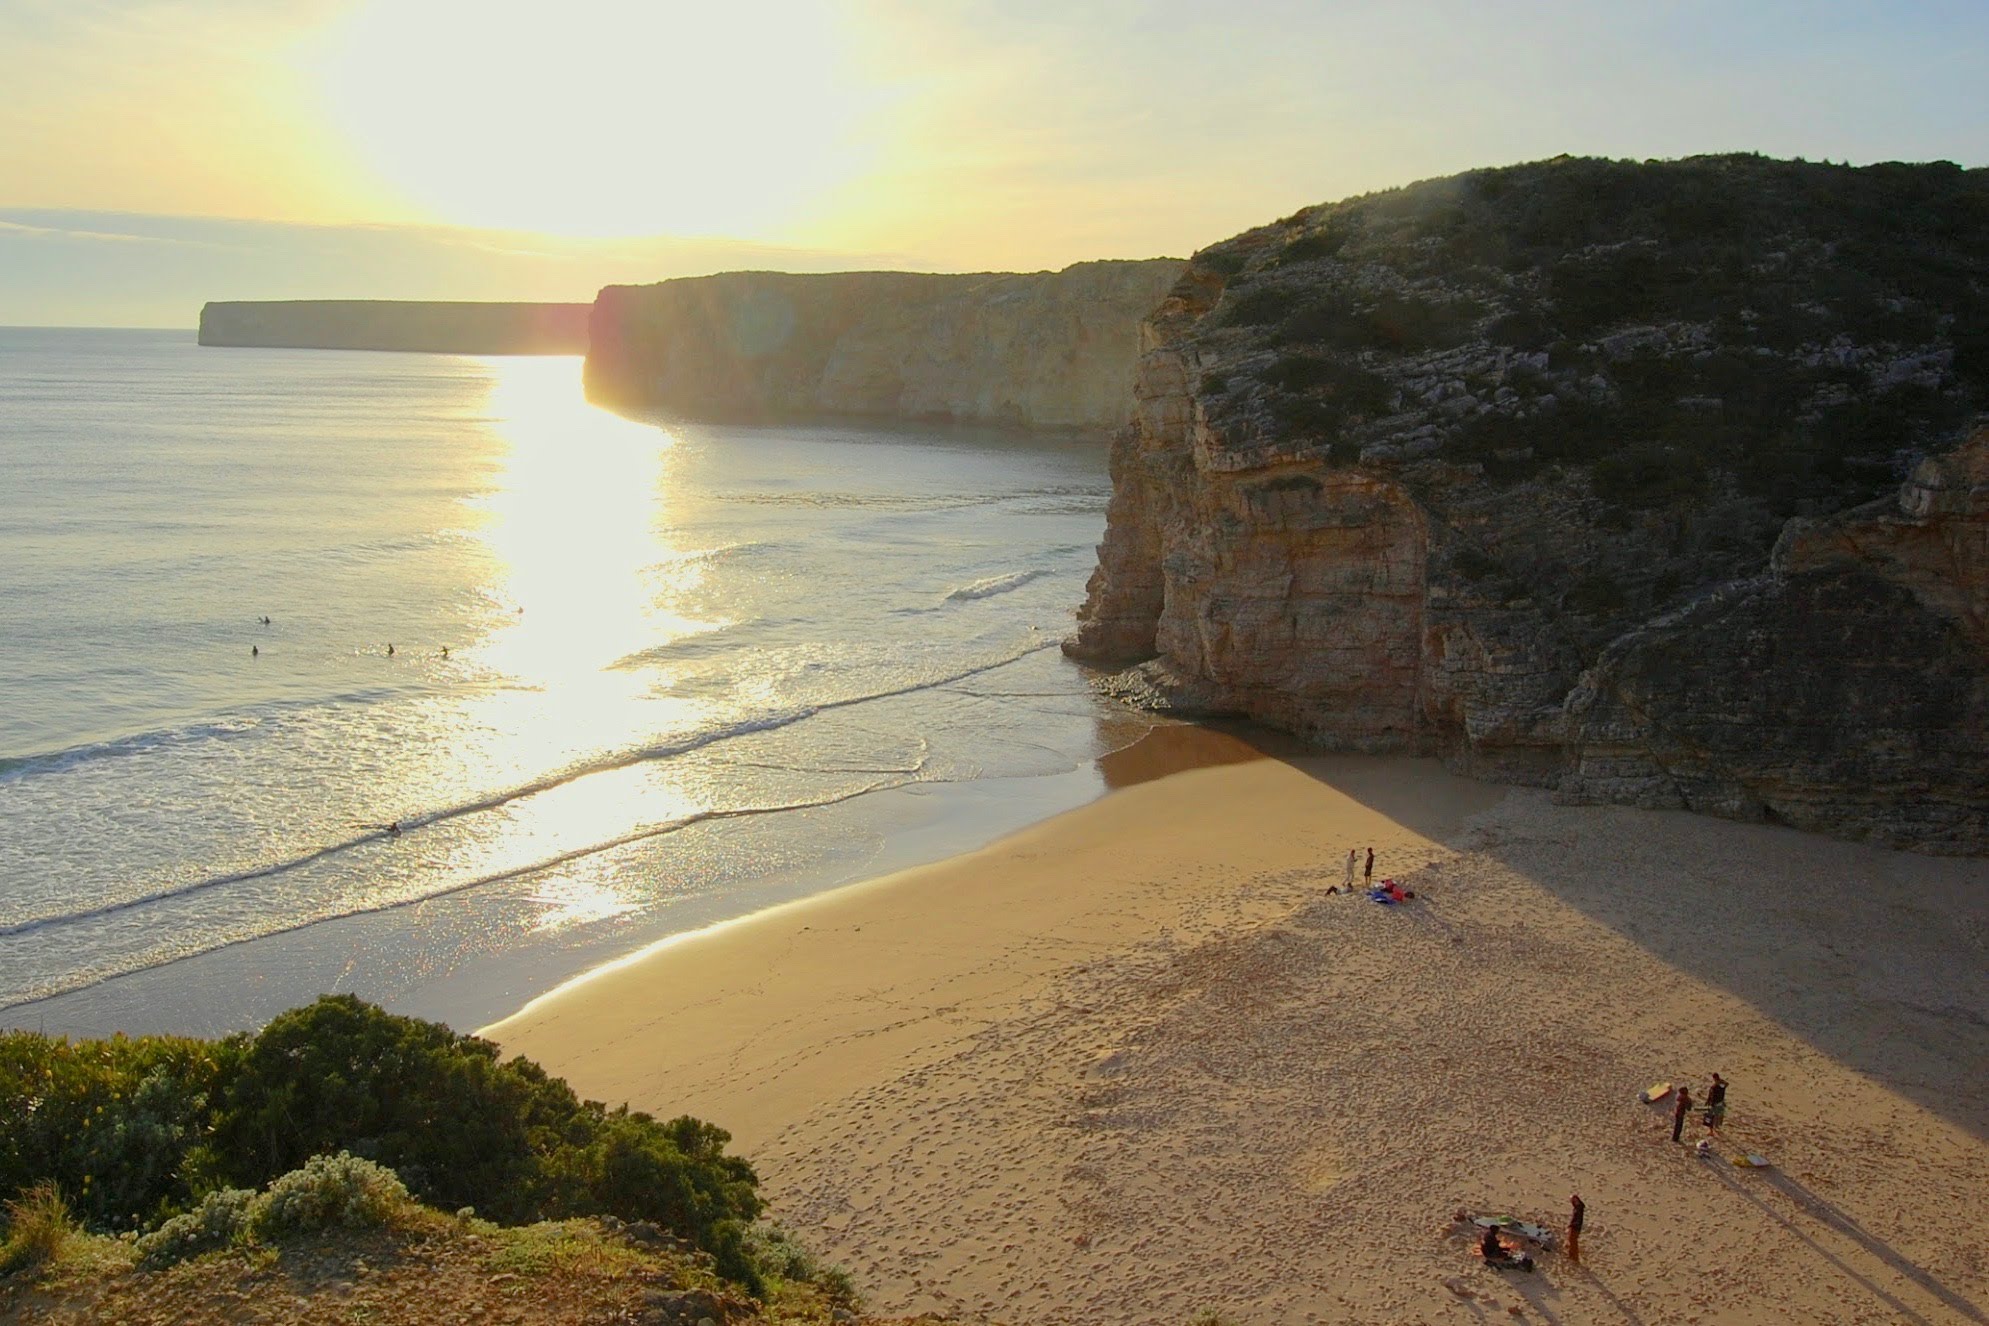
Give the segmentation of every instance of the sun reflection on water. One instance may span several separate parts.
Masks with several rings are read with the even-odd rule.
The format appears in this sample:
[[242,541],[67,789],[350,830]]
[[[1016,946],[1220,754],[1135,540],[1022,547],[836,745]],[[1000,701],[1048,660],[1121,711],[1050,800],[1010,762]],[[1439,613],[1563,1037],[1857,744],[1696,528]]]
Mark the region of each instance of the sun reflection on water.
[[[483,510],[473,536],[486,546],[494,572],[488,588],[490,630],[462,659],[487,684],[459,698],[450,745],[458,756],[483,762],[474,779],[554,784],[479,818],[478,829],[447,852],[451,873],[488,878],[524,870],[683,819],[704,807],[661,768],[639,764],[558,782],[598,752],[633,749],[697,730],[709,717],[697,699],[657,693],[657,670],[616,666],[627,659],[726,624],[679,611],[704,578],[700,551],[673,542],[669,477],[676,441],[667,431],[623,419],[583,402],[577,359],[492,359],[485,425],[501,444],[492,488],[475,503]],[[533,925],[541,928],[610,917],[641,905],[576,858],[535,881],[531,901],[547,909]]]

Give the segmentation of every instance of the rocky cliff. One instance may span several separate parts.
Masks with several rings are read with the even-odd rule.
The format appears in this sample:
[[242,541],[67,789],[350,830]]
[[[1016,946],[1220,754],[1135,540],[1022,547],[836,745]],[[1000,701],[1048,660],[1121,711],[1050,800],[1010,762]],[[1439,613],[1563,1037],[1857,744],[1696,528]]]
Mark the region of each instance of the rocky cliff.
[[475,354],[581,354],[587,350],[587,324],[591,306],[583,304],[354,300],[210,302],[201,309],[198,343],[205,346],[345,349]]
[[1114,428],[1125,421],[1138,348],[1138,327],[1184,269],[1178,260],[1084,262],[1056,273],[949,275],[885,272],[802,275],[748,271],[602,290],[594,308],[586,378],[589,398],[618,408],[732,419],[825,415],[995,423],[1045,429]]
[[1731,157],[1642,164],[1563,160],[1472,174],[1306,211],[1203,251],[1144,328],[1133,423],[1115,442],[1109,530],[1068,653],[1113,668],[1119,693],[1190,711],[1247,714],[1341,749],[1433,752],[1480,776],[1552,787],[1568,798],[1690,808],[1934,851],[1989,852],[1989,432],[1973,421],[1989,404],[1989,173],[1939,165],[1850,168]]

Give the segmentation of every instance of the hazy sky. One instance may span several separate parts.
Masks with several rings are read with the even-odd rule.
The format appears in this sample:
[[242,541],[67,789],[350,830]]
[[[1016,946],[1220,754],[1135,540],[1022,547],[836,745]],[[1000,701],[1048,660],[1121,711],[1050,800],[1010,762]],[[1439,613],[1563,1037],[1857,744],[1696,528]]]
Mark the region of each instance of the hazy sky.
[[1096,257],[1183,254],[1304,205],[1465,169],[1570,153],[1642,158],[1738,149],[1830,160],[1989,160],[1989,0],[1799,3],[1533,0],[1098,0],[710,0],[0,0],[0,324],[192,325],[205,298],[353,297],[590,299],[598,285],[737,267],[1035,269]]

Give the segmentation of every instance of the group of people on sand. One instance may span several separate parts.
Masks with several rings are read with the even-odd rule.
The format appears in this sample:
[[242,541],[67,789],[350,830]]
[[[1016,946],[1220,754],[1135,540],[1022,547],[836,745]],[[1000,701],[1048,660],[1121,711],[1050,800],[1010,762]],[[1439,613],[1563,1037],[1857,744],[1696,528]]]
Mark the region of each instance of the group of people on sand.
[[[1350,848],[1346,857],[1344,878],[1342,884],[1328,889],[1329,895],[1336,894],[1342,890],[1351,893],[1354,888],[1356,869],[1361,867],[1359,849]],[[1374,849],[1370,846],[1366,850],[1364,870],[1364,886],[1372,888],[1375,857]]]
[[[1480,1218],[1479,1223],[1485,1226],[1478,1248],[1479,1255],[1488,1266],[1495,1269],[1531,1271],[1535,1268],[1532,1255],[1508,1247],[1501,1237],[1501,1223],[1544,1244],[1548,1238],[1547,1232],[1538,1227],[1493,1217],[1494,1224]],[[1570,1211],[1563,1248],[1564,1255],[1571,1266],[1580,1263],[1580,1238],[1585,1222],[1586,1204],[1577,1192],[1570,1195]]]
[[[1533,1270],[1531,1255],[1508,1248],[1501,1238],[1501,1230],[1495,1225],[1485,1228],[1478,1247],[1479,1255],[1490,1268],[1510,1270]],[[1716,1131],[1724,1124],[1728,1083],[1720,1073],[1714,1072],[1699,1105],[1702,1122],[1710,1130]],[[1580,1241],[1585,1222],[1586,1206],[1581,1196],[1577,1193],[1570,1196],[1570,1214],[1567,1222],[1563,1252],[1570,1266],[1580,1263]],[[1688,1086],[1682,1085],[1676,1089],[1672,1121],[1671,1141],[1680,1144],[1686,1121],[1696,1103]],[[1702,1138],[1697,1145],[1702,1154],[1708,1150],[1710,1142]]]
[[[1724,1123],[1726,1105],[1727,1083],[1719,1073],[1715,1072],[1707,1089],[1702,1107],[1702,1120],[1707,1129],[1716,1130]],[[1671,1141],[1681,1143],[1685,1122],[1693,1107],[1693,1100],[1688,1086],[1680,1085],[1674,1107]]]
[[1374,881],[1375,851],[1371,846],[1366,848],[1365,863],[1361,862],[1360,849],[1349,849],[1346,859],[1343,883],[1327,888],[1328,896],[1337,895],[1343,891],[1350,895],[1355,892],[1355,875],[1358,868],[1362,873],[1364,891],[1371,900],[1385,904],[1397,904],[1414,899],[1416,895],[1413,891],[1405,890],[1393,879],[1385,879],[1377,886]]

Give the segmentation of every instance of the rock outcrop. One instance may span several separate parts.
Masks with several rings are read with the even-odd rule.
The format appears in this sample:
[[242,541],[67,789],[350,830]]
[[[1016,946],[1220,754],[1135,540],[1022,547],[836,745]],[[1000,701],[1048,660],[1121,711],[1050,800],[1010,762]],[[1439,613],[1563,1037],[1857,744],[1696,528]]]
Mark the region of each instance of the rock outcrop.
[[208,302],[201,311],[197,343],[204,346],[410,351],[431,353],[561,355],[585,353],[590,305],[582,303],[533,303],[359,300]]
[[1740,157],[1655,165],[1565,160],[1484,172],[1303,212],[1202,252],[1145,327],[1133,422],[1116,440],[1107,536],[1067,653],[1120,671],[1106,687],[1146,703],[1272,722],[1336,749],[1431,752],[1478,776],[1556,788],[1565,798],[1688,808],[1932,851],[1989,852],[1989,430],[1969,421],[1989,404],[1989,173],[1945,166],[1841,168]]
[[985,423],[1044,429],[1104,429],[1124,423],[1138,350],[1138,327],[1184,269],[1179,260],[1085,262],[1055,273],[950,275],[892,272],[809,274],[743,272],[603,289],[595,304],[586,376],[589,399],[617,408],[726,419],[836,416]]

